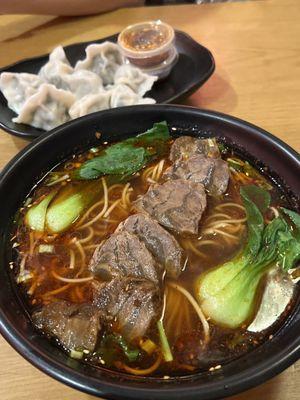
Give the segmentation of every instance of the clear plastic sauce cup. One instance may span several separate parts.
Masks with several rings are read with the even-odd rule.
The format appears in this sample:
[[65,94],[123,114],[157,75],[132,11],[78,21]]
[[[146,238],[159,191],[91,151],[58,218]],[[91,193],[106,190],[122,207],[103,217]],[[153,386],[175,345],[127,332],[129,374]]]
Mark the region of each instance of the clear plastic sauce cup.
[[159,20],[155,21],[144,22],[129,26],[122,31],[118,37],[118,43],[123,54],[130,63],[138,67],[148,74],[155,75],[161,78],[167,77],[177,60],[178,56],[176,48],[174,44],[175,35],[174,30],[171,26]]

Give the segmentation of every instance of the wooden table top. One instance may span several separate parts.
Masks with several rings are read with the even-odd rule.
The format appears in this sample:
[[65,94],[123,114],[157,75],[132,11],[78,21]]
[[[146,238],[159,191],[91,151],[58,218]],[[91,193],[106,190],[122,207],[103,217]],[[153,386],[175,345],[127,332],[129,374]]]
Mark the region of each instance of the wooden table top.
[[[125,9],[103,15],[80,18],[57,18],[46,16],[0,16],[0,66],[4,66],[18,60],[46,53],[59,44],[65,45],[77,42],[96,39],[116,33],[129,24],[140,21],[159,18],[176,28],[187,32],[195,39],[211,50],[216,60],[216,71],[207,83],[185,102],[190,105],[225,112],[249,121],[271,132],[300,152],[300,13],[299,0],[261,0],[229,3]],[[13,350],[4,340],[0,337],[0,400],[42,400],[89,400],[92,396],[78,392],[48,377],[33,367]],[[298,362],[280,375],[264,384],[256,388],[231,398],[231,400],[299,400],[300,380],[300,363]],[[20,150],[26,145],[25,141],[0,131],[0,169]]]

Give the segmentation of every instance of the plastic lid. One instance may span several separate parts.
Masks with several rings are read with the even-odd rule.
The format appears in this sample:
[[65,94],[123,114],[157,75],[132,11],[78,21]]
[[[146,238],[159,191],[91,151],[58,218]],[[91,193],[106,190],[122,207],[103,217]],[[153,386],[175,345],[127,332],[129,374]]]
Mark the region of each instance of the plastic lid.
[[173,44],[174,38],[175,37],[174,30],[171,26],[159,20],[151,21],[134,24],[127,27],[118,35],[118,43],[122,50],[125,56],[133,58],[142,58],[151,57],[162,53],[168,50]]

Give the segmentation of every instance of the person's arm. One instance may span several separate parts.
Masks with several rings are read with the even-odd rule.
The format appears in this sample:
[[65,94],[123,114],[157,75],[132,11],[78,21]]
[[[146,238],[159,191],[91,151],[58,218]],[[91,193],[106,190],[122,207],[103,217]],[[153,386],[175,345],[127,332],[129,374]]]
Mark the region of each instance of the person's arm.
[[116,9],[122,7],[143,5],[145,0],[0,0],[0,14],[38,14],[62,16],[75,16],[96,14]]

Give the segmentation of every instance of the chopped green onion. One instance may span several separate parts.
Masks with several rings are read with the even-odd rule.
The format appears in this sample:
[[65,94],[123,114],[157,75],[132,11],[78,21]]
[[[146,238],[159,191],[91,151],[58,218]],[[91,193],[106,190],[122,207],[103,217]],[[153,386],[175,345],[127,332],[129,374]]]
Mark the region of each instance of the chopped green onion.
[[228,158],[227,161],[230,167],[231,167],[236,171],[242,172],[243,171],[244,163],[241,163],[234,159],[230,158]]
[[71,349],[70,352],[70,357],[74,359],[78,359],[78,360],[83,358],[83,352],[81,351],[77,351],[73,349]]
[[228,149],[227,148],[225,144],[223,143],[218,143],[218,146],[220,153],[225,154],[226,154]]
[[239,160],[232,158],[227,158],[227,162],[234,164],[236,164],[242,167],[243,165],[244,167],[244,162],[243,162],[240,160]]
[[17,280],[18,285],[20,283],[24,283],[30,280],[31,278],[32,280],[33,274],[31,272],[24,270],[26,271],[24,271],[18,275]]
[[64,181],[70,178],[71,177],[67,174],[66,174],[62,176],[53,175],[52,179],[50,179],[48,183],[47,182],[46,186],[52,186],[56,184]]
[[28,197],[24,203],[24,207],[28,206],[31,202],[32,201],[32,197]]
[[40,244],[39,247],[39,251],[37,252],[42,253],[53,253],[54,251],[54,245],[46,244]]
[[217,145],[216,140],[212,138],[208,138],[208,141],[209,147],[215,147]]
[[173,357],[168,340],[163,326],[162,320],[159,320],[157,323],[158,330],[160,338],[162,349],[162,353],[164,358],[166,362],[170,362],[173,361]]
[[99,152],[100,149],[98,147],[94,147],[89,150],[91,153],[95,153]]
[[140,344],[141,349],[147,353],[149,355],[150,355],[157,349],[157,345],[150,339],[146,339],[146,340],[141,339],[139,344]]

